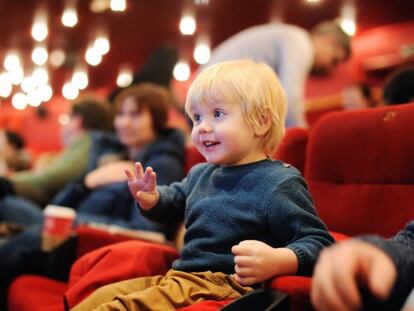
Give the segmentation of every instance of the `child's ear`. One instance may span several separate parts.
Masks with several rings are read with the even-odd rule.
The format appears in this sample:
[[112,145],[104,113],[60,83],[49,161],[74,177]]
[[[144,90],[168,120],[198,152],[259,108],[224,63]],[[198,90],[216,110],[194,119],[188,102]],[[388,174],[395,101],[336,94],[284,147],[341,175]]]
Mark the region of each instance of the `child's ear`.
[[270,120],[269,115],[265,114],[261,114],[260,117],[259,121],[259,125],[255,127],[255,132],[256,136],[262,136],[266,135],[270,128],[271,124]]

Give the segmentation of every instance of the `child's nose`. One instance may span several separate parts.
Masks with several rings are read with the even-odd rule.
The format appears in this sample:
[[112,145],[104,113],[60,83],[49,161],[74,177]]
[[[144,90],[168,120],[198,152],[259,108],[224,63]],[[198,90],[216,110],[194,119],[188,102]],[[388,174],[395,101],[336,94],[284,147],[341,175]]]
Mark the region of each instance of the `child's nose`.
[[203,120],[199,125],[199,132],[202,133],[211,132],[212,130],[212,128],[210,124],[207,120]]

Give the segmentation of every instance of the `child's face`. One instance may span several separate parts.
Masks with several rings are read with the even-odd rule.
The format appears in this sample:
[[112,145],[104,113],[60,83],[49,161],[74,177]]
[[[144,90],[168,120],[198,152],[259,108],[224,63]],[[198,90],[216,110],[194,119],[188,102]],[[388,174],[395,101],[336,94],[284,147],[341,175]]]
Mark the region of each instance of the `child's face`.
[[229,165],[239,165],[253,162],[261,160],[266,157],[261,147],[260,138],[255,133],[251,126],[248,125],[243,117],[241,109],[239,105],[233,105],[222,103],[206,103],[201,105],[198,103],[191,105],[189,113],[194,125],[191,134],[193,143],[206,160],[211,163]]

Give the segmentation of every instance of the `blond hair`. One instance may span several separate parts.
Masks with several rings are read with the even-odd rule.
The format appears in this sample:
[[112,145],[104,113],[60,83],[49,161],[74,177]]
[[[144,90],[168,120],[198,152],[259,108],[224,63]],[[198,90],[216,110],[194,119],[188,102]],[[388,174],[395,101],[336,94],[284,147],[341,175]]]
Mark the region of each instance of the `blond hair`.
[[284,91],[275,73],[268,65],[248,60],[238,60],[218,63],[207,68],[199,74],[190,87],[187,96],[185,107],[186,112],[189,113],[191,104],[196,103],[204,104],[210,102],[220,102],[240,105],[243,116],[247,124],[255,128],[262,126],[264,122],[269,122],[270,126],[268,131],[263,138],[263,145],[264,151],[270,155],[274,152],[283,137],[285,132],[286,100]]

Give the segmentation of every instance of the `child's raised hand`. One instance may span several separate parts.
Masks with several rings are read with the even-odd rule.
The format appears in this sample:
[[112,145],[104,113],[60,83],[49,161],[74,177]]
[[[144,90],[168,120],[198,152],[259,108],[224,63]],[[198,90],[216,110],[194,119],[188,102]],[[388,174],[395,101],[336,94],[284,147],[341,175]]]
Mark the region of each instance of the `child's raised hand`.
[[234,278],[242,285],[250,285],[261,282],[278,275],[295,273],[297,269],[297,257],[292,250],[285,248],[274,248],[261,241],[251,240],[245,240],[232,247],[232,252],[235,256],[234,260],[235,264],[235,273]]
[[135,199],[144,210],[148,210],[155,206],[158,202],[159,198],[159,194],[156,185],[156,174],[151,167],[147,167],[144,173],[141,163],[137,162],[135,164],[135,174],[126,168],[125,173],[128,179],[128,185],[131,193]]

